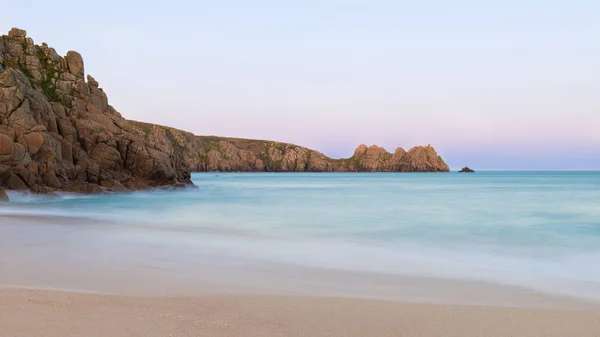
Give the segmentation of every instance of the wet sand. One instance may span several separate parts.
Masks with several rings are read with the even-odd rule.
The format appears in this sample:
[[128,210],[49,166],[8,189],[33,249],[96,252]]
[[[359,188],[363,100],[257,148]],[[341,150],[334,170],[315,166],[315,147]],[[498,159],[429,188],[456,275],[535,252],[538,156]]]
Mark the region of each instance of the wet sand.
[[284,265],[243,259],[238,256],[216,256],[204,251],[169,250],[161,242],[168,241],[162,234],[155,245],[130,241],[147,232],[116,227],[122,234],[103,236],[110,228],[91,223],[73,230],[79,219],[66,220],[59,217],[36,218],[25,216],[3,216],[0,228],[0,337],[131,336],[379,336],[600,336],[600,304],[579,298],[543,294],[520,288],[480,282],[365,273]]
[[87,294],[66,292],[32,290],[0,289],[0,337],[15,337],[42,336],[50,337],[81,336],[128,336],[242,336],[246,337],[285,336],[414,336],[432,337],[439,336],[558,336],[600,336],[600,312],[589,310],[571,310],[508,308],[485,306],[459,306],[394,302],[371,300],[300,296],[299,297],[262,295],[258,296],[214,295],[195,297],[143,297]]

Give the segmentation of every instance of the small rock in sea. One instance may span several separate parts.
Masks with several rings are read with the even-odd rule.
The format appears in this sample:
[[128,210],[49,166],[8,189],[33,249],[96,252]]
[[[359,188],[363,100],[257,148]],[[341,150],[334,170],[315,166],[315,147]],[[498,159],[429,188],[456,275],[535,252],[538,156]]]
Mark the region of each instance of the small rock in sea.
[[0,187],[0,202],[8,202],[9,200],[9,198],[7,194],[4,189]]
[[468,167],[464,167],[458,172],[474,173],[475,171],[471,169]]

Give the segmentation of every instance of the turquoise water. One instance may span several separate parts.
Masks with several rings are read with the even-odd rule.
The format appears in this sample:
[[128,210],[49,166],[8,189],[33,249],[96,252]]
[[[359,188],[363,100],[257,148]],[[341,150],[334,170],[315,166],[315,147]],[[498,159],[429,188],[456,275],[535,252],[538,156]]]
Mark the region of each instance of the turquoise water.
[[[481,281],[518,286],[539,291],[600,299],[600,172],[479,172],[475,174],[440,173],[424,174],[360,173],[271,173],[192,174],[197,189],[144,192],[116,195],[47,197],[11,194],[12,203],[0,206],[0,214],[32,214],[87,218],[107,224],[101,238],[106,242],[125,240],[133,246],[160,242],[161,248],[173,256],[184,255],[195,249],[247,259],[289,265],[384,274],[419,276]],[[41,236],[56,238],[49,226],[35,230]],[[70,236],[88,225],[69,225]],[[82,243],[100,239],[82,235]]]

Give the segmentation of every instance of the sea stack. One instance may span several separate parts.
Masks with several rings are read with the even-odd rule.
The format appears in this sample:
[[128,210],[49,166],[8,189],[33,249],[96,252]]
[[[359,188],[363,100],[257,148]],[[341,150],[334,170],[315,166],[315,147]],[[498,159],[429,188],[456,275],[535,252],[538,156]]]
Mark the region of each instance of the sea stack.
[[458,172],[461,173],[473,173],[476,172],[468,167],[464,167]]

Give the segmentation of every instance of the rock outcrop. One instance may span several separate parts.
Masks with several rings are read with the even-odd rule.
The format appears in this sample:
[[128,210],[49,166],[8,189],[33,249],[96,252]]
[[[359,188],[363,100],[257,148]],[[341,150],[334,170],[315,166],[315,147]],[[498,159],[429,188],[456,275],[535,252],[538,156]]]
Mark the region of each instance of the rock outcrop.
[[181,155],[176,154],[171,142],[160,137],[151,139],[141,130],[121,116],[108,102],[107,96],[94,78],[88,75],[86,82],[83,59],[79,53],[70,50],[64,58],[46,44],[36,45],[24,30],[14,28],[0,39],[0,185],[9,189],[42,192],[57,190],[80,192],[118,191],[163,186],[175,186],[191,184],[189,170]]
[[0,187],[0,202],[8,202],[9,200],[9,198],[6,192],[3,188]]
[[476,172],[468,167],[464,167],[458,172],[461,173],[473,173]]
[[56,190],[89,193],[169,186],[183,186],[191,184],[189,171],[292,172],[430,172],[449,171],[448,167],[431,146],[412,148],[407,152],[399,148],[391,154],[381,147],[360,145],[351,158],[334,160],[319,152],[296,145],[270,141],[204,136],[199,136],[173,128],[126,120],[108,102],[107,96],[93,77],[85,74],[84,61],[79,53],[69,50],[64,58],[46,44],[36,45],[24,30],[14,28],[0,38],[0,186],[13,190],[30,190],[37,193],[51,192]]
[[181,155],[190,171],[199,172],[215,171],[224,172],[449,172],[449,167],[431,146],[418,146],[411,149],[407,152],[401,148],[396,149],[393,154],[380,147],[361,145],[356,149],[352,157],[344,159],[332,159],[317,151],[296,145],[270,141],[209,136],[199,136],[169,127],[139,122],[129,121],[146,134],[148,141],[155,143],[163,141],[170,141],[177,154]]

